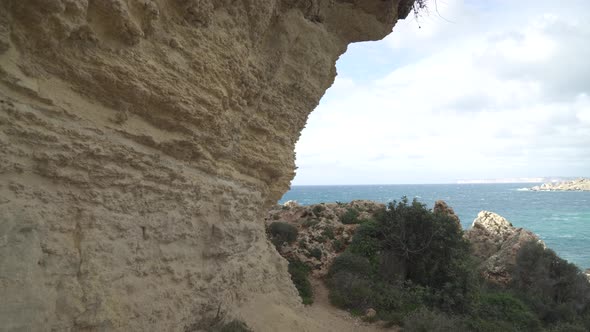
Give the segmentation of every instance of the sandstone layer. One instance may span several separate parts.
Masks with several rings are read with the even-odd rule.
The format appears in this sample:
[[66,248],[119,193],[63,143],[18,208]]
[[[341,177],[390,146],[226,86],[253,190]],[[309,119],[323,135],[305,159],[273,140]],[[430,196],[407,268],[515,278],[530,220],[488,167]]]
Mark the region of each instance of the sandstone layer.
[[243,319],[256,330],[304,331],[325,329],[300,317],[298,297],[286,271],[286,264],[266,238],[263,219],[267,211],[287,189],[294,174],[294,146],[309,114],[335,78],[335,62],[351,42],[380,39],[390,32],[398,17],[405,17],[414,1],[386,0],[125,0],[4,0],[0,2],[0,268],[0,331],[181,331],[220,311]]
[[515,266],[517,253],[523,245],[530,241],[542,241],[534,233],[522,228],[516,228],[507,220],[501,216],[495,213],[487,211],[481,211],[473,223],[471,228],[465,232],[465,236],[469,241],[473,248],[473,254],[482,261],[480,266],[483,276],[488,280],[500,284],[507,284],[510,280],[510,270]]
[[576,180],[554,183],[545,183],[539,186],[535,186],[530,189],[532,191],[590,191],[590,179],[585,178],[576,179]]

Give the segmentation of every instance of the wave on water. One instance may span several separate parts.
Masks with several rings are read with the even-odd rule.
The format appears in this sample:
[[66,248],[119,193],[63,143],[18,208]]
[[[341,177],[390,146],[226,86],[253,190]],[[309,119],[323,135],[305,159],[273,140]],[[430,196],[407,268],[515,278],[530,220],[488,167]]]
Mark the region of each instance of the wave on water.
[[528,188],[517,188],[516,191],[530,191],[530,189]]

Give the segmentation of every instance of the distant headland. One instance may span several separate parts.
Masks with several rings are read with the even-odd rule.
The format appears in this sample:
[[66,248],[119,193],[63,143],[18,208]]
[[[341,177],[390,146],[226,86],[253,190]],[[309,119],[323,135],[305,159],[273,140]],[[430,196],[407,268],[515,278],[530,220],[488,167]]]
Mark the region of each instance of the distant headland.
[[590,178],[582,178],[574,180],[561,182],[551,183],[545,183],[539,186],[535,186],[529,189],[532,191],[590,191]]

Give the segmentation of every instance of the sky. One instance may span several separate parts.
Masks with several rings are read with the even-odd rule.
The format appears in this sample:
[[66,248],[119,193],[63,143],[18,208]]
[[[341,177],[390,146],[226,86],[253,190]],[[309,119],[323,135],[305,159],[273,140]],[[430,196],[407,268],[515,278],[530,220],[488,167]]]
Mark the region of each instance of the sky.
[[416,20],[412,15],[396,24],[391,34],[381,41],[352,44],[337,62],[338,77],[311,114],[296,146],[297,173],[292,185],[453,183],[460,180],[559,176],[590,176],[590,2],[583,0],[546,1],[542,0],[429,0],[429,10]]

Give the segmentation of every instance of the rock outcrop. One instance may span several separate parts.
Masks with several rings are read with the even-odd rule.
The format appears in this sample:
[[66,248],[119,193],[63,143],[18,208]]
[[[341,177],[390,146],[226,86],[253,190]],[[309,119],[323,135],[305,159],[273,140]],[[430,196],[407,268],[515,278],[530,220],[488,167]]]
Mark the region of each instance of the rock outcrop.
[[529,189],[532,191],[590,191],[590,179],[585,178],[576,179],[576,180],[554,183],[545,183],[539,186],[535,186]]
[[490,281],[500,284],[507,284],[510,280],[510,269],[515,266],[517,254],[521,247],[526,243],[530,241],[541,241],[534,233],[522,228],[516,228],[507,220],[501,216],[495,213],[486,211],[481,211],[473,223],[471,228],[465,232],[465,236],[469,241],[473,248],[475,256],[481,260],[481,271],[484,277]]
[[453,208],[449,206],[448,205],[445,201],[441,200],[437,200],[434,205],[433,210],[434,213],[439,213],[447,215],[459,228],[459,229],[463,229],[459,218],[457,214],[455,213]]
[[348,246],[359,224],[373,219],[378,212],[385,209],[385,204],[364,200],[356,200],[349,203],[324,203],[307,206],[300,206],[291,201],[287,202],[283,205],[276,206],[270,210],[266,219],[267,226],[274,222],[284,222],[296,227],[298,231],[297,240],[290,244],[284,243],[277,248],[282,256],[288,259],[297,259],[311,267],[312,275],[318,278],[325,276],[333,260]]
[[[398,17],[407,16],[412,0],[311,0],[307,1],[261,0],[234,1],[224,0],[4,0],[0,2],[0,294],[0,319],[2,331],[180,331],[219,311],[243,318],[254,330],[319,330],[314,324],[300,320],[298,297],[286,271],[288,266],[266,239],[263,220],[267,211],[287,189],[294,174],[294,146],[309,114],[335,78],[335,62],[350,42],[380,39],[390,32]],[[280,312],[281,320],[270,325],[264,323]]]

